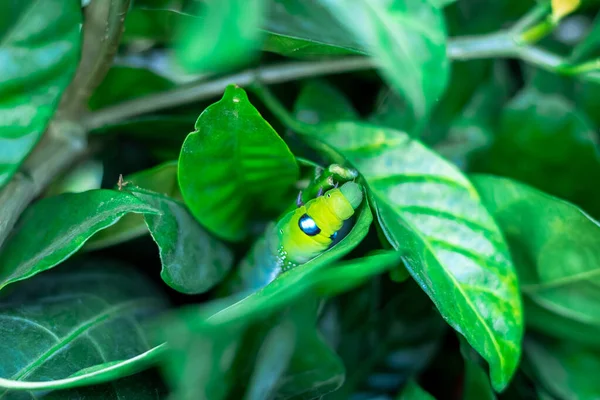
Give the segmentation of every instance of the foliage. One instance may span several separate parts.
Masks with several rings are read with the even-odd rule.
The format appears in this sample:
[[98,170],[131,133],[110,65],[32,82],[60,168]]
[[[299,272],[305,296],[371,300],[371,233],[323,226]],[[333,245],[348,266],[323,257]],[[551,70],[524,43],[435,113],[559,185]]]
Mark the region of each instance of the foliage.
[[[492,1],[462,0],[223,0],[219,1],[157,0],[10,0],[0,7],[0,338],[0,399],[353,399],[599,399],[600,387],[594,377],[600,363],[600,193],[599,108],[600,104],[600,4],[595,0]],[[304,264],[285,270],[274,225],[297,206],[346,181],[356,181],[364,199],[324,251]]]

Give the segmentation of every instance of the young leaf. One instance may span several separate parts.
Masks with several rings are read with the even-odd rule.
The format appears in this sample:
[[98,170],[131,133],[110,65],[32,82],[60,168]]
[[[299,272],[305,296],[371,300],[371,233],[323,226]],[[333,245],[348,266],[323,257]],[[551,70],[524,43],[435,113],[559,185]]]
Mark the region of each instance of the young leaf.
[[518,364],[523,327],[522,312],[517,279],[508,250],[497,225],[481,203],[476,191],[465,177],[453,166],[402,132],[354,122],[321,125],[324,140],[348,159],[362,175],[368,185],[373,206],[384,233],[394,248],[406,252],[407,269],[428,294],[451,326],[466,337],[470,344],[489,362],[494,386],[499,391],[507,385]]
[[42,135],[56,108],[61,95],[75,72],[79,56],[81,36],[80,32],[81,16],[80,2],[76,1],[50,0],[40,2],[33,0],[20,0],[4,7],[2,20],[0,24],[0,52],[2,56],[0,67],[0,187],[4,186],[16,171]]
[[17,289],[2,299],[0,332],[2,336],[0,347],[0,387],[11,391],[0,390],[0,396],[16,394],[13,390],[39,391],[70,388],[110,381],[133,374],[153,364],[164,349],[162,345],[150,346],[144,324],[147,319],[165,308],[166,302],[148,281],[126,265],[111,263],[82,263],[69,270],[52,271],[17,285]]
[[597,222],[573,205],[511,180],[489,176],[474,176],[473,181],[488,208],[500,225],[510,245],[512,255],[519,274],[521,290],[530,302],[526,302],[527,323],[551,335],[571,338],[576,338],[591,330],[588,336],[596,338],[596,345],[600,344],[597,339],[600,328],[600,298],[596,287],[600,281],[600,227]]
[[416,116],[421,117],[427,114],[443,92],[447,84],[449,68],[446,52],[446,31],[442,11],[425,0],[360,0],[349,2],[338,0],[321,0],[321,3],[328,7],[332,15],[339,19],[359,42],[365,43],[369,54],[375,58],[392,87],[405,96]]
[[251,58],[259,47],[262,37],[260,29],[264,16],[266,0],[221,0],[206,3],[203,18],[197,18],[183,30],[181,37],[181,43],[177,50],[178,59],[186,69],[193,71],[216,71],[236,67]]
[[145,203],[156,208],[160,213],[143,215],[151,235],[158,245],[162,266],[161,277],[170,287],[182,293],[191,294],[199,294],[207,291],[225,278],[233,263],[233,256],[231,252],[223,243],[212,237],[197,223],[182,204],[166,196],[140,189],[131,189],[131,193]]
[[178,177],[182,195],[191,212],[200,223],[216,235],[227,240],[239,241],[247,235],[249,222],[258,210],[271,210],[280,205],[291,186],[298,177],[299,170],[294,157],[283,141],[252,105],[243,89],[232,85],[227,88],[223,97],[220,101],[208,107],[200,116],[196,124],[196,131],[188,135],[183,145],[179,160]]
[[0,254],[0,290],[7,285],[30,277],[51,268],[65,260],[82,247],[87,240],[97,232],[114,224],[127,213],[157,213],[155,209],[128,193],[109,190],[95,190],[87,192],[61,195],[42,199],[30,207],[23,215],[16,230],[4,245]]

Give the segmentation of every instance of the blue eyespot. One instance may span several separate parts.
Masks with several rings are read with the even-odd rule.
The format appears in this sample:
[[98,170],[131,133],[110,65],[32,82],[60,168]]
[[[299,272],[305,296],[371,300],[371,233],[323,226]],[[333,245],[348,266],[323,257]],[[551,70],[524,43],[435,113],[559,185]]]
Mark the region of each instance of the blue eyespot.
[[299,226],[302,231],[303,232],[307,235],[309,236],[313,236],[318,235],[321,231],[314,220],[309,216],[305,214],[300,217],[299,222]]
[[338,231],[337,231],[333,233],[330,237],[333,241],[334,240],[336,239],[338,235]]

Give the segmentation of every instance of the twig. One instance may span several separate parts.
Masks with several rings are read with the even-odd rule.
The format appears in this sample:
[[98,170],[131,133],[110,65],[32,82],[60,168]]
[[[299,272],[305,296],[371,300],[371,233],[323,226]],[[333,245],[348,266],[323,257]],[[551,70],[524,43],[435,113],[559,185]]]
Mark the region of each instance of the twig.
[[[303,78],[362,70],[375,68],[376,64],[372,59],[360,56],[322,61],[290,62],[250,69],[231,75],[185,85],[169,91],[146,96],[105,108],[90,114],[84,121],[85,128],[92,130],[111,124],[117,123],[139,115],[203,100],[220,95],[229,84],[248,86],[257,80],[265,84],[275,84]],[[562,66],[567,64],[563,58],[540,48],[521,43],[512,31],[501,31],[501,32],[477,36],[452,38],[448,43],[447,53],[450,58],[456,60],[465,60],[495,58],[518,58],[544,69],[563,74]]]

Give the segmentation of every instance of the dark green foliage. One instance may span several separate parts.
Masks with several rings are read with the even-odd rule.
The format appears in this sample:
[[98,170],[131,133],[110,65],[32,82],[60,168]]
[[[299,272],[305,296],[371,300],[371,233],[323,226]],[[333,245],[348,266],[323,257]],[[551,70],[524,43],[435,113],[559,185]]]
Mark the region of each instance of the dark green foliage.
[[[600,366],[600,112],[600,3],[595,0],[496,1],[460,0],[105,0],[9,0],[0,5],[0,351],[0,399],[245,400],[384,400],[600,399],[597,373]],[[305,263],[283,272],[274,224],[296,206],[345,181],[357,182],[365,196],[330,248]]]

